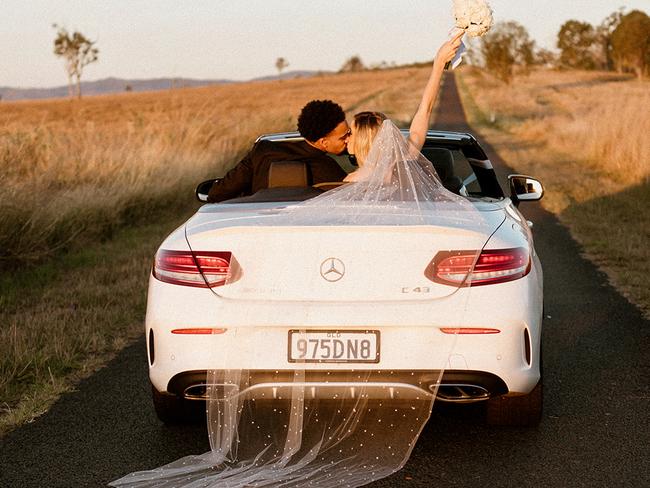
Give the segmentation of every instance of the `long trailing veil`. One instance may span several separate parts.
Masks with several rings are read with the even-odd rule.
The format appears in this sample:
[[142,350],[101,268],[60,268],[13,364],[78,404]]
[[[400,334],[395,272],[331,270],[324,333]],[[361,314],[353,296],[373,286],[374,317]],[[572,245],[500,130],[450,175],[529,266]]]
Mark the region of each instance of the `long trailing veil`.
[[[348,364],[288,363],[283,371],[260,371],[249,368],[263,354],[252,344],[271,343],[274,327],[249,326],[243,322],[219,338],[223,346],[213,359],[213,368],[207,374],[208,393],[207,414],[211,451],[202,455],[190,456],[153,470],[133,473],[110,484],[121,487],[249,487],[253,486],[304,487],[360,486],[394,473],[406,463],[421,431],[429,418],[437,386],[453,352],[454,342],[439,343],[432,331],[421,347],[431,347],[430,376],[414,376],[406,384],[403,371],[381,371],[381,364]],[[342,232],[340,246],[364,246],[382,232],[400,231],[394,249],[384,249],[376,264],[375,280],[383,280],[394,266],[417,250],[427,253],[425,238],[435,240],[436,233],[461,228],[464,248],[480,250],[484,242],[483,219],[470,200],[445,190],[432,164],[413,147],[392,122],[385,120],[375,140],[358,182],[344,185],[303,203],[270,212],[260,225],[280,233],[306,229],[317,234],[325,232]],[[284,280],[291,279],[292,260],[290,255],[286,261],[287,275],[265,277],[264,291],[273,290],[275,300],[286,300],[288,311],[293,299],[283,296]],[[437,301],[446,300],[457,310],[456,321],[462,322],[469,286],[450,289],[448,296],[435,297]],[[307,314],[321,313],[329,307],[356,307],[357,303],[350,299],[312,307],[302,302]],[[264,243],[265,255],[286,256],[287,252],[269,239]],[[304,286],[322,286],[320,276]],[[422,298],[416,303],[424,307],[434,299]],[[389,336],[390,328],[409,324],[388,324],[384,328]],[[271,388],[264,388],[264,381],[274,384]],[[261,289],[249,290],[251,294],[262,293]],[[374,317],[375,323],[381,323],[382,317]],[[344,330],[344,324],[330,324]]]

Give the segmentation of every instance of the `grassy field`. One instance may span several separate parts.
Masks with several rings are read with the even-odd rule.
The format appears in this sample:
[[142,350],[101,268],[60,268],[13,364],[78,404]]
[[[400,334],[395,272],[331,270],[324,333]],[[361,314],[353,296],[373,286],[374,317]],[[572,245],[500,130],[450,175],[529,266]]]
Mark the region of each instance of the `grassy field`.
[[95,97],[76,101],[62,100],[0,104],[0,109],[0,245],[0,433],[29,420],[47,409],[55,398],[106,361],[143,330],[147,278],[154,252],[166,234],[187,218],[197,206],[193,199],[193,187],[201,180],[223,174],[261,133],[295,129],[295,119],[302,105],[312,98],[333,98],[351,114],[359,110],[381,109],[400,122],[408,121],[416,109],[428,72],[428,68],[380,71],[276,82],[219,86],[143,94]]
[[133,339],[142,335],[147,283],[152,257],[163,236],[184,220],[193,209],[186,206],[169,209],[166,221],[122,229],[114,234],[114,238],[64,255],[55,256],[46,264],[0,276],[0,434],[43,413],[60,394],[71,389],[77,381],[95,371]]
[[608,273],[611,282],[650,317],[650,149],[650,83],[611,73],[539,70],[526,77],[517,77],[511,86],[506,86],[481,70],[469,68],[461,71],[459,78],[462,98],[470,124],[482,133],[510,166],[517,171],[535,176],[543,181],[547,192],[542,203],[569,227],[573,235],[584,247],[585,253]]
[[162,208],[201,180],[222,174],[261,132],[293,130],[300,107],[313,98],[333,98],[352,113],[364,107],[383,108],[399,120],[408,119],[414,111],[427,71],[414,69],[363,73],[278,82],[228,85],[143,94],[127,94],[73,100],[3,103],[0,112],[0,165],[3,177],[0,183],[0,268],[37,261],[86,237],[93,239],[108,237],[124,223],[132,223]]

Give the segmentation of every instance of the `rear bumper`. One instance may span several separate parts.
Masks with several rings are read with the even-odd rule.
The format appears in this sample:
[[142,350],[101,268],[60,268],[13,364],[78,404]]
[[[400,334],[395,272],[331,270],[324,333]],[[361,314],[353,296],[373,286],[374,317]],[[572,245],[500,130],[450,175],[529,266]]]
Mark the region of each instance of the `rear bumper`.
[[[247,372],[243,382],[246,386],[240,393],[245,399],[266,400],[280,400],[289,398],[297,390],[304,393],[305,399],[316,399],[357,400],[361,399],[378,400],[384,399],[413,400],[435,395],[438,400],[447,402],[464,403],[486,400],[491,397],[508,393],[508,389],[504,381],[492,374],[478,371],[452,370],[445,370],[441,377],[440,371],[423,370],[413,371],[407,370],[387,371],[365,370],[323,371],[304,371],[289,370],[275,371],[253,370]],[[177,374],[168,382],[167,392],[193,400],[206,400],[210,395],[210,387],[222,388],[224,371],[209,372],[199,370]]]
[[[183,378],[198,374],[195,385],[205,384],[205,371],[212,368],[248,371],[313,371],[313,375],[336,375],[349,370],[381,372],[435,372],[444,370],[443,381],[459,385],[460,390],[445,387],[437,393],[440,400],[444,392],[449,398],[482,396],[473,387],[482,387],[488,395],[529,393],[539,381],[539,358],[541,335],[541,290],[535,266],[530,274],[520,280],[487,287],[464,289],[444,300],[364,303],[315,302],[263,303],[221,299],[209,290],[172,285],[152,279],[150,283],[146,328],[151,383],[158,391],[184,394],[187,383]],[[288,330],[295,329],[334,329],[338,330],[375,329],[381,331],[381,361],[376,364],[341,364],[299,365],[287,361]],[[498,334],[474,335],[446,334],[440,330],[444,327],[486,327],[501,330]],[[171,333],[175,328],[226,328],[225,333],[209,335],[178,335]],[[500,388],[475,379],[476,374],[496,378],[506,387]],[[376,387],[383,389],[382,383],[395,381],[382,379]],[[399,378],[396,383],[412,384]],[[193,388],[190,397],[201,388]]]

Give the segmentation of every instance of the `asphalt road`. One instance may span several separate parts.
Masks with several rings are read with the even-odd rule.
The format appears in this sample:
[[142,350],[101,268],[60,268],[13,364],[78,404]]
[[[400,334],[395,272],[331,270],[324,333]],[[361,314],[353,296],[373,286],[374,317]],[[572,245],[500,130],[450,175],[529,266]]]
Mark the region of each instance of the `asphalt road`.
[[[650,486],[650,394],[648,383],[650,368],[650,322],[607,283],[605,275],[580,256],[581,249],[554,217],[536,204],[522,204],[523,213],[534,222],[534,235],[545,273],[544,369],[545,373],[544,416],[538,429],[493,428],[485,426],[481,409],[474,405],[450,408],[436,407],[405,468],[393,476],[370,485],[377,487],[491,486],[495,487],[550,486],[575,487]],[[186,455],[203,453],[209,449],[205,426],[165,427],[156,420],[150,402],[144,339],[124,349],[111,363],[59,400],[46,415],[0,439],[0,487],[97,487],[133,471],[157,467]],[[468,131],[452,77],[447,79],[435,128]],[[482,144],[501,175],[509,172],[496,153],[483,140]]]

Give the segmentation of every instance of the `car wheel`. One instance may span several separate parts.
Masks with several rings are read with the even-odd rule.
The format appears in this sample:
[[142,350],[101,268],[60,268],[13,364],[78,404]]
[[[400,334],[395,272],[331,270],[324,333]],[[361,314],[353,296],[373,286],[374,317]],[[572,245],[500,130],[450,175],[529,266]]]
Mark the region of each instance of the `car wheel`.
[[155,411],[158,418],[165,424],[169,425],[201,422],[205,421],[205,402],[201,401],[189,401],[176,395],[160,392],[152,385],[152,398]]
[[537,426],[541,419],[543,399],[543,383],[542,378],[529,394],[517,396],[501,396],[489,399],[487,402],[487,422],[489,425],[502,426],[509,426],[532,427]]

